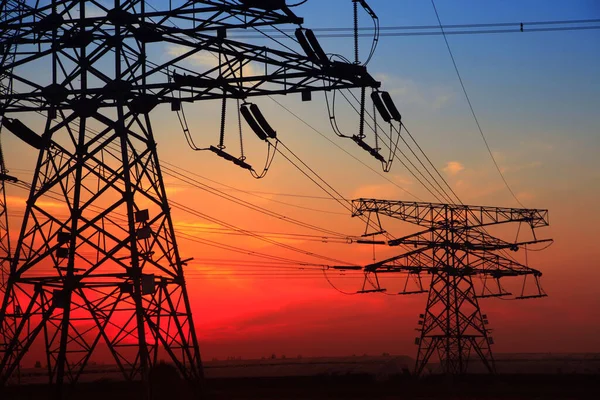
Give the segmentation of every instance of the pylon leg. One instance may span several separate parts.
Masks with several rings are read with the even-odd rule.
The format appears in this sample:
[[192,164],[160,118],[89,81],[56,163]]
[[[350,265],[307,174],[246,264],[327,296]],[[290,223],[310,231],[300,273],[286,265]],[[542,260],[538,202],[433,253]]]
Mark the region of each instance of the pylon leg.
[[161,360],[171,361],[187,380],[198,385],[202,379],[202,365],[184,278],[183,267],[176,240],[149,119],[146,114],[135,114],[118,105],[114,119],[96,112],[91,116],[63,115],[57,120],[48,119],[44,136],[50,144],[40,152],[20,234],[15,251],[15,258],[0,312],[0,329],[6,339],[0,350],[0,384],[6,383],[19,364],[35,353],[39,359],[44,354],[50,383],[57,384],[57,398],[63,397],[63,383],[76,383],[91,362],[115,364],[124,379],[147,381],[149,370]]
[[474,289],[471,276],[441,271],[433,272],[426,309],[422,319],[421,333],[415,369],[415,375],[421,375],[430,361],[435,361],[435,355],[440,364],[440,372],[453,375],[467,374],[471,356],[476,356],[490,373],[495,373],[494,361],[487,330]]

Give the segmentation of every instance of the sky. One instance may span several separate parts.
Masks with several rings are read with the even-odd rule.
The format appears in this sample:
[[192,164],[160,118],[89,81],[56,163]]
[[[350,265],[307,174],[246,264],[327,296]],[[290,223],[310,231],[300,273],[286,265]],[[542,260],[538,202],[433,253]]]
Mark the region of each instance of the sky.
[[[600,105],[600,30],[475,35],[448,35],[448,40],[472,104],[495,159],[514,193],[526,207],[550,209],[550,226],[537,232],[544,238],[553,238],[556,242],[544,252],[528,252],[528,265],[542,271],[546,298],[520,301],[481,300],[482,311],[488,315],[495,340],[494,352],[600,352],[600,294],[598,289],[600,248],[596,243],[600,214],[595,207],[600,199],[600,124],[596,115]],[[185,270],[202,354],[205,359],[232,357],[256,358],[273,355],[326,356],[385,353],[415,355],[414,339],[418,316],[425,308],[426,296],[355,295],[363,280],[346,275],[303,270],[277,271],[271,261],[189,241],[189,234],[251,251],[317,264],[330,264],[334,261],[295,252],[249,237],[236,235],[218,223],[174,209],[173,216],[183,258],[195,257]],[[368,70],[393,97],[411,134],[465,204],[518,207],[495,167],[473,119],[442,36],[383,37]],[[152,116],[162,166],[184,168],[188,177],[281,215],[349,236],[361,235],[366,227],[282,157],[277,155],[267,176],[261,181],[212,154],[189,150],[174,114],[164,106]],[[389,173],[382,172],[379,163],[349,140],[336,137],[330,128],[323,94],[317,94],[311,103],[301,103],[297,95],[275,98],[301,118],[297,118],[268,98],[254,99],[287,147],[346,199],[365,197],[412,201],[436,201],[397,161]],[[323,238],[326,234],[259,213],[164,174],[169,198],[241,229],[267,233],[278,242],[349,264],[363,265],[395,255],[394,249],[345,243]],[[600,19],[600,5],[594,0],[553,1],[529,0],[510,1],[438,0],[436,4],[442,24]],[[429,0],[369,0],[383,26],[437,25],[436,16]],[[305,27],[320,28],[351,27],[351,0],[310,1],[293,10],[305,18]],[[208,146],[218,141],[218,104],[194,104],[186,107],[191,132],[197,143]],[[12,137],[3,134],[6,163],[13,174],[26,181],[35,166],[35,153]],[[26,192],[9,187],[12,233],[15,241]],[[323,49],[352,57],[352,38],[321,38]],[[246,140],[248,161],[258,166],[264,162],[266,149],[250,136]],[[227,118],[227,143],[232,152],[238,149],[235,112]],[[397,237],[415,228],[384,219],[385,227]],[[342,104],[340,111],[345,131],[356,130],[357,122]],[[397,279],[383,278],[390,290],[398,287]],[[362,39],[361,54],[368,53],[369,39]],[[166,58],[178,49],[164,48]],[[362,17],[360,26],[369,26],[370,21]]]

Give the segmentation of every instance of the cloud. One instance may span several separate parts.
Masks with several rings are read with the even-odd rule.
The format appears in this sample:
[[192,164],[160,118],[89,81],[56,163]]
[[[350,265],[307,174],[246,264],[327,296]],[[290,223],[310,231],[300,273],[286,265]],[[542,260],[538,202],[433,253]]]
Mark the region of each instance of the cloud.
[[90,18],[95,17],[102,17],[106,16],[106,12],[102,9],[95,5],[90,3],[91,2],[87,2],[86,1],[85,6],[86,17]]
[[536,196],[534,193],[530,192],[520,192],[516,194],[516,196],[519,200],[523,202],[527,202],[535,200]]
[[511,167],[502,167],[501,170],[503,173],[508,172],[514,173],[515,172],[519,172],[525,170],[533,169],[541,167],[543,163],[539,161],[533,161],[528,163],[520,165],[516,165]]
[[[35,205],[42,208],[47,209],[65,209],[67,208],[65,203],[61,203],[56,201],[52,201],[48,200],[39,199],[35,201]],[[23,197],[13,196],[7,196],[6,199],[7,205],[25,208],[27,199]]]
[[177,195],[175,194],[181,193],[187,191],[187,189],[183,187],[169,186],[167,185],[165,189],[167,195],[172,196]]
[[[218,62],[218,56],[208,52],[199,52],[187,57],[186,60],[191,64],[195,66],[203,67],[208,68],[215,68],[219,65]],[[167,47],[167,54],[172,57],[178,57],[183,55],[193,49],[180,45],[171,45]]]
[[193,222],[179,221],[175,221],[174,226],[177,232],[181,232],[189,234],[195,234],[205,232],[208,230],[213,230],[217,229],[222,228],[221,226],[216,224],[210,223]]
[[[185,58],[186,62],[196,67],[200,67],[205,70],[214,69],[219,66],[219,56],[213,53],[206,51],[200,51]],[[169,45],[166,51],[168,56],[173,57],[177,57],[182,56],[193,49],[180,45]],[[242,69],[243,77],[253,76],[262,75],[258,67],[257,67],[251,63],[247,63]],[[236,70],[236,77],[239,73]],[[224,74],[228,71],[224,70]]]
[[429,86],[418,83],[412,80],[385,74],[376,74],[375,78],[382,82],[383,86],[392,96],[399,105],[416,105],[420,107],[426,107],[435,110],[441,109],[451,104],[457,96],[451,88],[443,86]]
[[457,161],[451,161],[447,163],[447,165],[443,169],[446,173],[452,176],[454,176],[458,175],[461,171],[465,170],[465,168],[463,164]]
[[399,198],[403,194],[399,188],[392,184],[375,184],[371,185],[364,185],[357,188],[353,193],[352,198],[366,198],[391,199],[395,199]]
[[[332,304],[330,294],[322,298],[314,298],[310,301],[302,301],[294,302],[275,307],[267,307],[257,311],[243,310],[243,314],[222,320],[211,329],[205,329],[204,338],[234,339],[234,338],[246,340],[257,337],[261,338],[278,336],[284,334],[295,334],[324,329],[330,330],[332,326],[338,326],[337,330],[344,331],[343,325],[355,326],[355,321],[359,321],[367,315],[372,315],[375,309],[384,309],[386,305],[382,298],[373,297],[364,299],[356,308]],[[323,313],[323,302],[329,302],[327,308],[329,312]]]

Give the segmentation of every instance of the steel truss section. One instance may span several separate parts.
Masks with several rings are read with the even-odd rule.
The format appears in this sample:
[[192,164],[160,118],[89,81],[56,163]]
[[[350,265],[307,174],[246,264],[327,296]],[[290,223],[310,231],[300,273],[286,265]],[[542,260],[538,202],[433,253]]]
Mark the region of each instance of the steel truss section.
[[[139,1],[127,2],[124,9],[104,10],[104,17],[82,17],[73,14],[79,1],[56,2],[60,12],[52,13],[30,10],[27,17],[38,22],[20,23],[21,31],[14,40],[20,49],[13,63],[5,65],[6,70],[25,65],[37,65],[53,57],[59,57],[62,61],[56,68],[66,75],[62,82],[35,82],[17,73],[11,75],[20,88],[19,92],[0,99],[6,103],[6,113],[37,111],[53,112],[81,108],[82,95],[88,96],[84,111],[115,107],[119,101],[139,110],[153,109],[157,105],[220,99],[224,97],[242,99],[250,97],[279,94],[302,93],[360,87],[379,87],[380,83],[370,76],[364,67],[350,63],[317,61],[285,47],[271,48],[227,39],[222,25],[210,19],[228,12],[241,12],[239,6],[214,12],[215,6],[208,8],[205,22],[201,27],[169,25],[175,17],[194,15],[189,9],[182,7],[164,14],[147,12]],[[74,51],[84,44],[87,52],[86,72],[90,78],[85,89],[72,84],[82,71],[71,66],[80,58]],[[123,59],[123,73],[121,77],[112,76],[103,70],[117,52]],[[279,15],[273,11],[265,13],[274,15],[269,21],[271,25],[289,23],[298,19],[287,14]],[[201,54],[209,57],[201,68],[196,68],[188,62]],[[146,55],[158,52],[165,53],[165,46],[170,57],[156,57],[155,61]],[[112,44],[116,42],[127,45],[120,51]],[[235,20],[246,20],[245,14],[235,14]],[[248,21],[231,27],[247,27]],[[17,20],[6,27],[16,28]],[[244,12],[256,13],[243,6]],[[101,3],[87,2],[89,7]],[[187,2],[188,6],[204,2]],[[118,27],[118,39],[114,34]]]
[[435,352],[440,362],[442,371],[448,374],[459,375],[467,372],[473,351],[483,363],[486,369],[491,372],[495,371],[494,361],[491,350],[489,333],[485,326],[486,322],[481,313],[472,280],[472,275],[453,275],[439,271],[432,274],[428,298],[425,313],[421,319],[419,328],[421,335],[418,341],[419,347],[415,369],[415,375],[421,375]]
[[512,222],[521,222],[529,224],[533,228],[549,226],[548,210],[463,205],[459,204],[444,204],[421,202],[410,202],[370,199],[358,199],[353,201],[353,217],[367,213],[376,213],[423,226],[433,226],[450,223],[461,229],[469,229]]
[[[10,243],[8,214],[6,200],[6,182],[16,182],[16,178],[9,176],[5,163],[1,137],[2,131],[2,122],[0,119],[0,296],[3,295],[9,271],[9,264],[11,256],[11,248]],[[22,1],[0,1],[0,33],[3,37],[10,38],[16,36],[19,31],[19,27],[11,28],[4,27],[5,22],[9,20],[19,21],[20,11]],[[0,71],[0,96],[8,96],[12,91],[12,80],[10,76],[10,69],[1,68]],[[12,45],[4,45],[0,50],[0,66],[8,65],[14,63],[16,46]],[[0,100],[0,116],[4,115],[6,103]]]
[[6,202],[5,180],[0,177],[0,296],[3,296],[9,273],[9,264],[11,257],[11,251],[9,233],[9,224],[7,207]]
[[[518,209],[364,199],[353,200],[353,216],[367,215],[370,222],[374,213],[378,222],[380,214],[427,228],[416,233],[388,241],[388,245],[405,247],[406,251],[396,256],[365,266],[366,279],[374,286],[374,291],[383,291],[377,277],[374,281],[368,276],[386,273],[406,274],[407,283],[399,294],[415,294],[424,292],[421,282],[421,275],[429,274],[431,278],[425,312],[420,317],[418,330],[421,334],[415,341],[419,348],[414,372],[419,375],[424,372],[430,361],[438,359],[442,373],[456,375],[467,373],[474,357],[491,373],[496,372],[491,347],[493,341],[487,326],[487,316],[481,313],[478,298],[511,296],[502,286],[501,279],[508,277],[529,277],[535,281],[534,295],[521,294],[518,298],[541,297],[546,296],[539,284],[540,272],[515,260],[506,250],[515,251],[529,244],[550,242],[550,239],[536,239],[525,241],[507,242],[488,233],[485,227],[509,223],[526,223],[533,229],[549,225],[547,210]],[[481,277],[484,283],[481,292],[477,292],[473,283],[474,277]],[[407,290],[409,279],[417,280],[417,290]]]
[[[148,397],[150,370],[163,359],[173,364],[193,386],[201,392],[203,370],[184,275],[185,263],[178,249],[157,152],[150,116],[159,104],[169,104],[175,110],[181,102],[307,92],[347,88],[380,86],[363,67],[348,63],[312,59],[287,47],[271,48],[227,40],[227,30],[303,22],[287,7],[259,7],[263,2],[241,0],[187,1],[167,10],[151,10],[144,0],[114,1],[109,8],[101,1],[39,1],[34,8],[21,4],[20,18],[8,13],[0,28],[16,34],[0,38],[2,47],[18,46],[13,59],[3,61],[2,72],[18,86],[18,92],[0,92],[0,103],[4,108],[3,122],[11,127],[12,132],[39,151],[36,167],[0,310],[0,390],[30,354],[44,354],[49,383],[56,385],[55,398],[65,398],[67,383],[77,383],[97,356],[115,365],[126,380],[142,380]],[[35,113],[46,116],[41,136],[28,126],[26,117]],[[214,56],[210,66],[190,63],[199,54]],[[18,7],[13,3],[4,3],[6,7]]]

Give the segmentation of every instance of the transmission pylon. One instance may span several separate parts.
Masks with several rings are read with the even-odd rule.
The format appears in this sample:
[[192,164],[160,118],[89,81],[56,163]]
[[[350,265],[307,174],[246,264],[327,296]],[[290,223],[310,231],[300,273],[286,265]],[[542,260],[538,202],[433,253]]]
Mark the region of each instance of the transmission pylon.
[[[299,26],[296,36],[303,39],[298,51],[285,47],[272,48],[227,39],[229,29],[303,23],[283,1],[245,0],[215,0],[167,2],[155,10],[142,0],[112,2],[51,0],[25,8],[19,17],[7,17],[2,27],[18,33],[9,39],[3,36],[1,45],[18,44],[15,59],[1,66],[18,88],[18,93],[1,93],[4,127],[38,151],[38,158],[0,312],[0,386],[6,383],[21,362],[43,358],[49,381],[56,386],[55,398],[65,398],[65,383],[76,383],[94,358],[115,365],[126,380],[141,380],[147,390],[149,370],[164,358],[175,365],[184,378],[198,386],[203,376],[200,353],[184,276],[185,260],[178,249],[150,117],[155,109],[166,106],[177,112],[183,103],[209,100],[238,99],[277,94],[302,93],[302,100],[309,100],[312,92],[350,88],[380,87],[363,66],[329,59],[312,33]],[[198,55],[209,57],[207,62],[193,62]],[[39,124],[32,116],[43,114]],[[216,147],[217,154],[232,158]],[[231,160],[245,168],[243,160]]]
[[[405,274],[407,282],[414,280],[417,284],[417,290],[407,290],[407,284],[399,294],[424,293],[421,276],[427,274],[431,275],[425,312],[420,314],[418,331],[421,335],[414,340],[419,347],[416,360],[415,373],[421,375],[430,361],[439,360],[442,373],[454,375],[466,374],[469,370],[469,363],[474,358],[480,361],[488,372],[495,373],[495,367],[491,346],[493,342],[488,325],[487,315],[481,313],[479,298],[511,296],[502,286],[501,279],[509,277],[522,277],[524,283],[522,291],[516,298],[520,299],[546,296],[539,283],[542,273],[518,262],[508,253],[536,243],[550,242],[549,239],[536,239],[535,229],[549,225],[548,210],[488,207],[365,199],[353,200],[353,216],[368,216],[370,221],[373,214],[386,216],[408,222],[426,228],[417,233],[387,241],[388,246],[403,246],[407,250],[400,255],[365,266],[366,280],[374,286],[369,291],[384,291],[379,283],[378,274]],[[486,228],[507,223],[525,224],[533,230],[533,240],[508,242],[489,234]],[[474,278],[481,278],[482,284],[481,290],[476,290]],[[532,282],[533,290],[525,285],[528,279]]]

